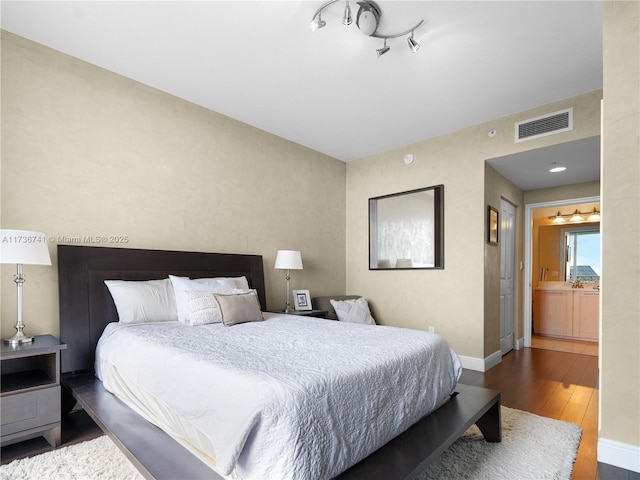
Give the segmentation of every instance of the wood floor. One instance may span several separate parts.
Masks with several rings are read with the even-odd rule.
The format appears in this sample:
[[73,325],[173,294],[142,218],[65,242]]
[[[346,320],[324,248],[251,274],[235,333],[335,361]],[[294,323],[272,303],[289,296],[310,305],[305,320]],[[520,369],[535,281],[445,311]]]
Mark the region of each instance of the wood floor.
[[500,390],[503,405],[543,416],[571,422],[581,425],[583,433],[576,461],[573,470],[572,479],[586,480],[605,479],[598,474],[596,449],[598,429],[598,356],[571,353],[538,348],[525,348],[513,351],[503,357],[500,364],[486,372],[464,371],[461,382],[467,384]]
[[598,356],[598,342],[550,337],[537,335],[533,334],[532,337],[532,347],[558,351],[562,351],[572,353],[576,353],[593,356]]
[[[598,357],[590,354],[550,350],[545,348],[527,348],[513,351],[504,356],[500,364],[486,372],[464,370],[461,383],[489,388],[501,391],[503,405],[527,411],[544,416],[577,423],[583,428],[583,434],[572,476],[572,480],[608,480],[612,478],[637,478],[609,470],[604,474],[601,465],[599,474],[596,455],[598,415]],[[92,421],[79,412],[71,415],[63,424],[63,446],[96,437],[100,432]],[[1,453],[2,463],[49,450],[47,442],[35,440],[2,448]]]

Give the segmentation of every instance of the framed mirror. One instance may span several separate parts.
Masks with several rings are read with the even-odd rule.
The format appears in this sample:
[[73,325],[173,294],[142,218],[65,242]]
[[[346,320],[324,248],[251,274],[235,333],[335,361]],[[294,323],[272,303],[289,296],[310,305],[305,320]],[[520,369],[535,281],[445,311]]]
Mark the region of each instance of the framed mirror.
[[369,199],[369,270],[426,269],[444,269],[444,185],[433,186]]

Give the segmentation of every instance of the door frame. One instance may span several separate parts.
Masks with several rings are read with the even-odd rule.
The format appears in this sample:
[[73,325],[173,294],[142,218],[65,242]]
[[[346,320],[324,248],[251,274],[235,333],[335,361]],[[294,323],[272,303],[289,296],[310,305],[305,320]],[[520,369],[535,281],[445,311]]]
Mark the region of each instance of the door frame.
[[581,203],[586,203],[601,202],[600,196],[592,196],[588,197],[582,197],[563,200],[525,204],[525,253],[524,251],[525,264],[523,284],[523,313],[524,347],[531,347],[532,337],[532,262],[533,253],[532,249],[533,211],[540,208],[559,207]]

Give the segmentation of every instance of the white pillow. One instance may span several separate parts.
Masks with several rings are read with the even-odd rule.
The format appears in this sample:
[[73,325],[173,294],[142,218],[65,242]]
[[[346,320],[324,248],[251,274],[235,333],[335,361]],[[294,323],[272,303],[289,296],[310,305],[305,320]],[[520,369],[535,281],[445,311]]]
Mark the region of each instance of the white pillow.
[[176,300],[171,282],[167,279],[160,280],[138,281],[110,280],[103,281],[108,288],[116,306],[120,323],[144,323],[164,321],[174,321],[178,320]]
[[[219,303],[216,298],[216,292],[211,290],[191,290],[182,292],[187,305],[189,320],[189,325],[194,326],[215,323],[222,323],[222,316]],[[233,289],[230,294],[245,294],[255,292],[255,290],[245,289]]]
[[191,279],[187,277],[181,277],[168,275],[174,290],[177,305],[178,321],[185,323],[190,323],[189,312],[184,295],[184,291],[212,291],[216,293],[230,293],[235,289],[248,289],[248,283],[246,277],[225,277],[209,278]]
[[361,296],[359,299],[343,300],[342,301],[330,299],[330,303],[334,308],[339,321],[373,325],[377,325],[370,312],[367,300]]

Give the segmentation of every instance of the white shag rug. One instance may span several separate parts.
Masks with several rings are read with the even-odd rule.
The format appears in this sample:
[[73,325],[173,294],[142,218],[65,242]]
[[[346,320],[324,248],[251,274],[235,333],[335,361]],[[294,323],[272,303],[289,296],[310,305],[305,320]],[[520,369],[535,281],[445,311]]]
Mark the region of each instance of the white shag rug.
[[17,460],[0,467],[0,480],[138,480],[144,480],[144,478],[108,436],[104,435],[95,439],[61,448],[35,456]]
[[419,476],[418,480],[446,479],[465,480],[529,479],[534,480],[570,480],[573,466],[582,434],[582,428],[576,424],[540,416],[502,406],[502,441],[498,443],[486,442],[478,428],[474,425],[423,473]]
[[[487,443],[477,428],[473,426],[421,475],[417,480],[462,480],[466,479],[481,480],[546,479],[569,480],[582,433],[579,425],[540,416],[502,406],[502,443]],[[0,467],[0,480],[141,480],[142,476],[106,435],[93,440],[62,448],[36,456],[15,461]]]

